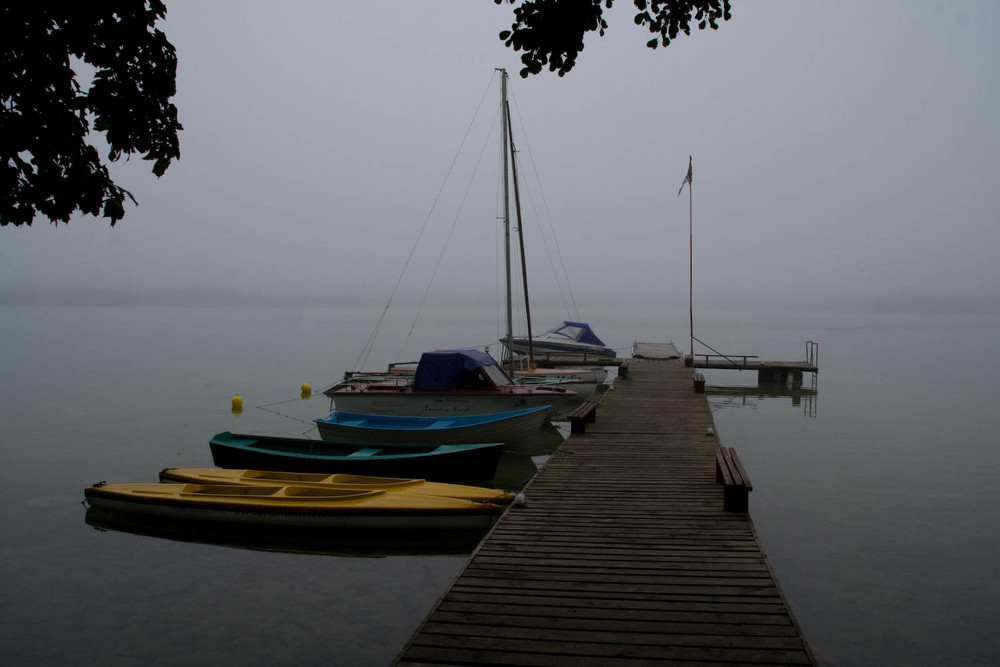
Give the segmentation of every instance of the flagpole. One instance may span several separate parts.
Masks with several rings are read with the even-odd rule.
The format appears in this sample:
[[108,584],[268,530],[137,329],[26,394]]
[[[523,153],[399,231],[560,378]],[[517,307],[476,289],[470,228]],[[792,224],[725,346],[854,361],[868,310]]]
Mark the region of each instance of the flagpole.
[[690,351],[692,362],[692,368],[694,365],[693,342],[694,339],[693,334],[693,200],[692,189],[693,183],[689,181],[688,185],[689,189],[689,315],[690,337]]
[[690,348],[691,366],[694,367],[694,362],[693,343],[694,339],[693,332],[693,197],[692,193],[693,177],[693,159],[689,154],[689,166],[683,181],[678,191],[678,198],[681,193],[685,184],[688,185],[689,191],[689,302]]
[[691,177],[690,156],[689,157],[689,179],[688,183],[689,193],[689,320],[690,342],[690,351],[692,362],[692,368],[694,365],[693,342],[694,339],[693,334],[693,197],[692,193],[693,181]]

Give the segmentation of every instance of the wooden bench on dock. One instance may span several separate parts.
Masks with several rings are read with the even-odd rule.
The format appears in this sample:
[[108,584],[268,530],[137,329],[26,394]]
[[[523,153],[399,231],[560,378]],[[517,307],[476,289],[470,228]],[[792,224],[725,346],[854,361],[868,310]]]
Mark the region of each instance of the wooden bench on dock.
[[592,423],[596,421],[596,409],[599,401],[585,401],[572,412],[568,415],[571,426],[571,434],[581,434],[585,433],[585,423]]
[[694,389],[695,393],[705,393],[705,378],[703,374],[696,371],[692,373]]
[[723,447],[717,444],[715,452],[716,456],[716,481],[724,484],[724,507],[725,511],[742,512],[748,511],[748,494],[752,489],[752,485],[746,472],[741,464],[734,448]]

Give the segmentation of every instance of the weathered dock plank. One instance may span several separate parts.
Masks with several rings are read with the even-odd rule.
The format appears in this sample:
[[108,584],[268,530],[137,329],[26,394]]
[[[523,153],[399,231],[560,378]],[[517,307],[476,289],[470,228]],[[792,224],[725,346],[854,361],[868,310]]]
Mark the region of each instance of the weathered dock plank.
[[397,665],[475,664],[480,665],[630,665],[681,662],[703,665],[767,664],[807,665],[816,663],[779,588],[747,513],[724,511],[723,485],[716,483],[714,423],[704,394],[693,393],[689,370],[680,361],[632,361],[627,380],[619,380],[601,401],[596,421],[561,445],[526,488],[527,506],[509,508],[397,658]]

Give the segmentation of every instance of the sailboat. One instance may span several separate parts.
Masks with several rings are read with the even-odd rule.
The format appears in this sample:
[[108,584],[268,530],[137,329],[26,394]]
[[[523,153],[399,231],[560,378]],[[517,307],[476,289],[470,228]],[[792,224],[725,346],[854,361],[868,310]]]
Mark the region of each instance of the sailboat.
[[[514,371],[514,356],[510,352],[514,340],[511,279],[510,182],[514,183],[514,196],[520,210],[509,103],[507,97],[508,75],[501,67],[503,207],[506,287],[506,335],[503,341],[509,363],[506,371],[489,354],[476,350],[442,350],[425,353],[416,367],[413,382],[397,377],[392,382],[346,382],[323,392],[332,399],[337,410],[344,412],[414,416],[427,416],[451,414],[474,415],[546,405],[550,407],[549,417],[558,413],[579,396],[566,385],[565,378]],[[596,390],[596,379],[575,377],[576,383],[587,397]],[[525,306],[530,340],[530,311],[525,280]],[[520,239],[522,272],[526,273],[523,235]]]
[[[597,393],[597,388],[606,378],[606,370],[602,368],[558,369],[541,369],[536,367],[534,354],[536,346],[548,352],[559,351],[554,345],[572,336],[577,356],[569,355],[576,360],[586,360],[588,350],[591,357],[615,357],[614,351],[604,346],[586,323],[567,322],[535,339],[532,335],[526,264],[521,216],[514,143],[506,92],[507,72],[501,69],[503,81],[504,147],[504,210],[505,230],[507,306],[507,336],[501,342],[509,360],[510,375],[520,384],[555,384],[573,390],[579,400],[587,400]],[[527,337],[514,338],[512,329],[511,266],[509,222],[510,218],[507,173],[507,147],[510,151],[510,167],[514,188],[514,198],[518,220],[518,232],[527,329]],[[517,353],[527,356],[527,367],[515,368]]]

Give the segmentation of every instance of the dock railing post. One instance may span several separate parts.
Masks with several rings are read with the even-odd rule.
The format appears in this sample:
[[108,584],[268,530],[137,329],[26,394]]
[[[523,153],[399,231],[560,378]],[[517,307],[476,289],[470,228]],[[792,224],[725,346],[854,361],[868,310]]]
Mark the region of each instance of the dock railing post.
[[813,341],[806,341],[806,359],[809,364],[818,368],[818,343]]

